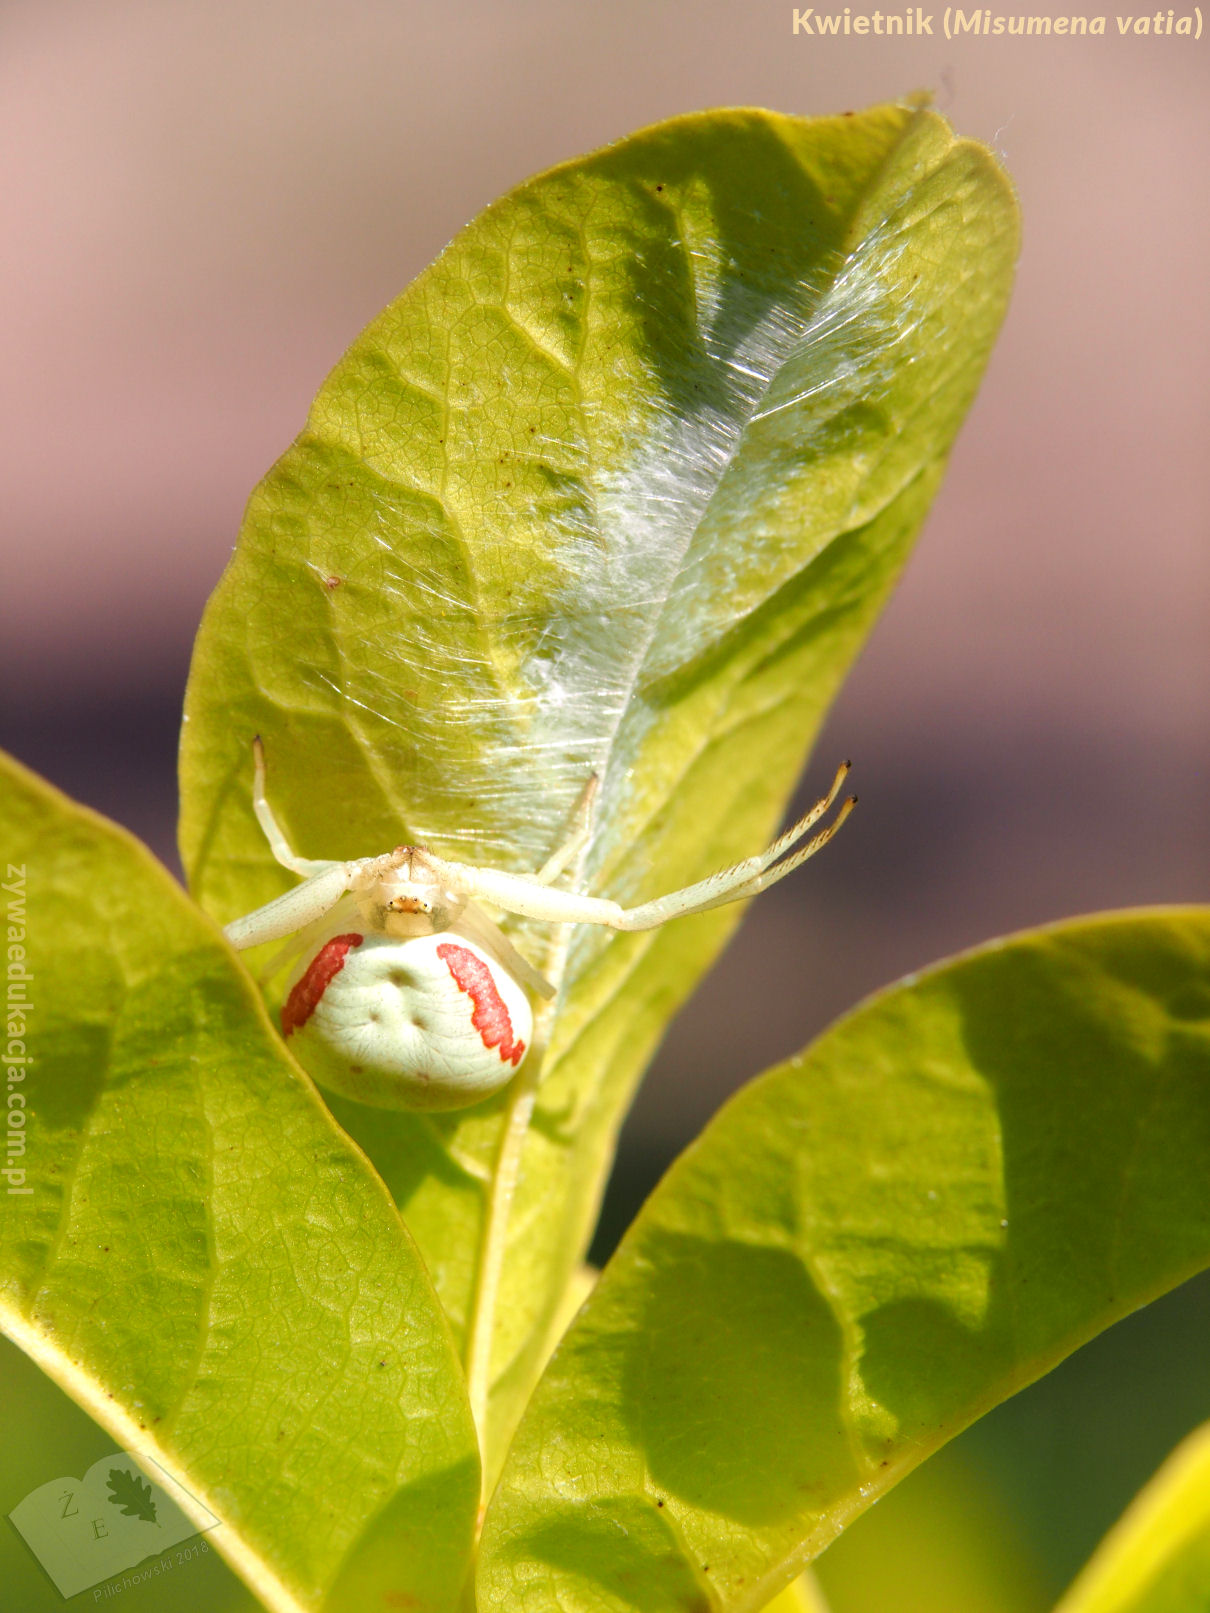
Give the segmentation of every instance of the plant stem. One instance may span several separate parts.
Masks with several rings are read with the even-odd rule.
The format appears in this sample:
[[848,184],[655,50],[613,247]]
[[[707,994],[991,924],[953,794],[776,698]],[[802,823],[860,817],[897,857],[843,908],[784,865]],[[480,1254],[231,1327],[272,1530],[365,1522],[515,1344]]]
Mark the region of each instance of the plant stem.
[[[482,1445],[486,1431],[490,1382],[491,1348],[497,1298],[506,1249],[510,1214],[542,1066],[544,1047],[533,1050],[528,1065],[514,1082],[489,1194],[473,1315],[467,1346],[466,1376],[471,1409]],[[484,1479],[487,1483],[488,1464],[484,1461]]]
[[[534,1045],[512,1088],[489,1191],[473,1307],[466,1351],[466,1377],[472,1415],[479,1435],[482,1458],[484,1507],[495,1475],[495,1458],[487,1443],[493,1336],[500,1283],[505,1261],[512,1205],[520,1178],[525,1145],[559,996],[541,1007],[535,1019]],[[545,974],[557,988],[561,985],[574,926],[560,925],[547,954]]]

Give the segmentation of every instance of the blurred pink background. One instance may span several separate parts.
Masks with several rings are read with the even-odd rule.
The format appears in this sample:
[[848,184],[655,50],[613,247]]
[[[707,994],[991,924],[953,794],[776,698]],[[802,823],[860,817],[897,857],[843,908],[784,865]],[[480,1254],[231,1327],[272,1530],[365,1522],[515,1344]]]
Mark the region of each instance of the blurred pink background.
[[1019,187],[1027,230],[1015,300],[996,355],[909,573],[832,717],[808,791],[842,753],[854,756],[861,812],[823,859],[760,901],[712,984],[674,1030],[626,1134],[636,1182],[698,1128],[727,1091],[889,978],[997,932],[1089,909],[1207,897],[1210,739],[1209,199],[1208,39],[1106,37],[946,39],[934,38],[795,38],[784,0],[512,0],[506,2],[247,0],[236,9],[192,0],[9,0],[0,12],[0,144],[5,149],[0,299],[4,337],[2,743],[81,798],[130,824],[172,859],[175,729],[193,629],[231,547],[249,489],[300,427],[313,390],[353,336],[484,203],[532,172],[673,113],[724,102],[828,113],[929,87],[956,127],[998,149]]

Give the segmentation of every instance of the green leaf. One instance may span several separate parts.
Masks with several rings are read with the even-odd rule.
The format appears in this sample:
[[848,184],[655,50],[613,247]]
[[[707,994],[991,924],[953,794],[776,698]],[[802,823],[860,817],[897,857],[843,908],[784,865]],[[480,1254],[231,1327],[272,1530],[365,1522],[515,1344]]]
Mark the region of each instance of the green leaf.
[[1054,1613],[1190,1613],[1210,1606],[1210,1424],[1205,1424],[1183,1442],[1130,1506],[1062,1600]]
[[[488,209],[356,342],[321,390],[304,433],[253,495],[235,557],[206,612],[191,676],[182,759],[182,852],[201,903],[225,922],[287,888],[251,816],[251,739],[265,737],[271,798],[300,854],[329,858],[374,854],[406,839],[458,858],[532,871],[552,852],[589,773],[602,779],[596,833],[576,882],[630,904],[666,892],[758,848],[769,839],[829,701],[906,558],[1004,312],[1017,243],[1017,207],[993,158],[928,111],[886,106],[854,117],[807,120],[748,110],[680,117],[530,181]],[[334,1101],[334,1112],[369,1151],[404,1211],[460,1340],[491,1475],[552,1339],[562,1290],[587,1246],[620,1117],[661,1032],[739,918],[724,909],[638,937],[514,924],[514,939],[560,990],[537,1026],[546,1064],[533,1057],[505,1095],[458,1116],[400,1115]]]
[[437,1300],[388,1194],[282,1049],[247,978],[213,928],[137,843],[7,761],[0,761],[0,821],[8,934],[7,1163],[0,1201],[0,1326],[129,1451],[157,1463],[183,1487],[186,1511],[199,1504],[222,1520],[207,1536],[273,1609],[360,1613],[371,1593],[417,1596],[428,1609],[456,1607],[468,1560],[479,1482],[474,1440],[460,1369]]
[[480,1609],[758,1608],[889,1486],[952,1435],[1115,1320],[1210,1262],[1210,910],[1173,910],[1079,921],[993,944],[870,1000],[798,1057],[758,1079],[726,1106],[650,1198],[551,1362],[520,1427],[485,1524],[480,1570]]

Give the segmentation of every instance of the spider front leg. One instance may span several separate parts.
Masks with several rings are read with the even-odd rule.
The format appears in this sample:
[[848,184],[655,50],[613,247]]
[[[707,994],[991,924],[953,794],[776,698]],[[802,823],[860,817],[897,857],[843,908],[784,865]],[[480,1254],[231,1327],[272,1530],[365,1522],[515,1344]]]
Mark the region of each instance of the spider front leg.
[[599,786],[599,776],[594,772],[588,779],[570,819],[568,837],[562,846],[551,856],[534,877],[536,882],[541,885],[552,884],[579,855],[591,835],[593,807]]
[[251,913],[226,925],[224,933],[233,947],[242,950],[289,936],[322,918],[337,904],[349,886],[352,871],[356,865],[333,863],[324,866],[300,885]]
[[640,931],[655,928],[670,920],[754,895],[778,881],[820,850],[840,827],[856,803],[856,796],[845,799],[832,823],[791,856],[777,860],[793,848],[835,802],[850,767],[847,761],[839,768],[829,792],[766,851],[685,888],[630,909],[610,900],[552,888],[534,878],[442,860],[427,852],[415,853],[438,880],[472,899],[486,901],[503,910],[542,921],[560,923],[589,923],[624,931]]
[[282,939],[316,923],[331,911],[355,882],[363,881],[367,869],[389,865],[396,854],[367,861],[341,862],[301,858],[293,852],[266,799],[264,750],[258,735],[253,741],[254,763],[253,808],[276,861],[289,870],[303,877],[303,883],[267,904],[225,926],[225,936],[238,951]]
[[778,863],[776,859],[793,845],[831,804],[848,768],[846,763],[839,773],[831,794],[761,855],[719,872],[695,884],[633,909],[624,910],[616,927],[623,930],[636,931],[655,928],[673,918],[705,912],[715,907],[751,898],[779,881],[821,850],[840,828],[857,803],[857,796],[851,796],[844,801],[832,822],[791,856]]
[[264,748],[259,735],[253,738],[254,776],[252,801],[257,820],[268,842],[275,860],[291,871],[303,876],[310,876],[325,872],[334,866],[331,862],[303,858],[294,853],[276,819],[268,802],[265,787],[265,767]]
[[[457,920],[456,929],[485,947],[519,981],[540,996],[548,1000],[555,995],[555,987],[516,950],[496,924],[472,902],[468,902]],[[551,856],[533,878],[535,885],[545,886],[553,883],[577,857],[590,837],[592,825],[592,810],[599,784],[599,776],[594,773],[588,779],[570,819],[567,839]]]

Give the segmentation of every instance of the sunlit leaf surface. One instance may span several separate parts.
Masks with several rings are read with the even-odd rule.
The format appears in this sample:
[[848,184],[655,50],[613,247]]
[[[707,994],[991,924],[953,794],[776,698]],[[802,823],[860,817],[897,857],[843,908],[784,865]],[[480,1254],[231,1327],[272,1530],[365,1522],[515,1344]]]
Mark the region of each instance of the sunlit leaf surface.
[[[478,1493],[478,1469],[465,1389],[446,1323],[413,1245],[381,1184],[283,1051],[250,984],[215,930],[137,843],[10,763],[0,761],[0,836],[6,869],[10,961],[29,973],[19,1037],[33,1063],[7,1066],[10,1120],[6,1189],[0,1196],[0,1326],[129,1451],[150,1456],[221,1522],[206,1534],[273,1609],[360,1613],[370,1605],[454,1608],[466,1570]],[[9,1053],[21,997],[10,990]]]
[[[303,434],[253,495],[236,555],[208,609],[192,668],[182,766],[184,858],[200,902],[225,922],[286,888],[250,813],[251,738],[265,737],[271,797],[301,854],[343,859],[418,840],[444,854],[530,871],[553,850],[588,775],[602,779],[596,833],[574,880],[627,903],[657,895],[757,849],[771,834],[823,713],[907,555],[1004,313],[1017,241],[1016,203],[992,156],[927,111],[885,106],[856,116],[808,121],[749,110],[682,117],[534,179],[489,208],[358,340],[321,390]],[[499,1099],[457,1116],[418,1117],[332,1105],[378,1164],[417,1239],[460,1341],[491,1475],[549,1346],[565,1285],[587,1245],[620,1117],[658,1037],[739,916],[725,909],[640,937],[515,925],[515,940],[560,989],[539,1027],[548,1048]]]
[[873,998],[798,1057],[755,1081],[725,1107],[650,1198],[551,1362],[520,1427],[486,1521],[480,1569],[480,1613],[555,1613],[556,1609],[758,1608],[884,1490],[945,1440],[1106,1326],[1210,1262],[1210,911],[1191,908],[1078,921],[1001,941]]

